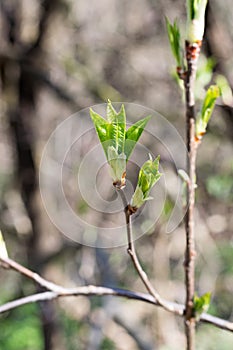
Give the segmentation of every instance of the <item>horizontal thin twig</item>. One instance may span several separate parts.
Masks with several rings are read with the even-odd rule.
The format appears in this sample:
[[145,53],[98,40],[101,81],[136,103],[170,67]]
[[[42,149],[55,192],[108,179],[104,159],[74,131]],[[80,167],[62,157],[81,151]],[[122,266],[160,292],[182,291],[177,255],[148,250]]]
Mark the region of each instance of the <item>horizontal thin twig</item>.
[[62,293],[66,291],[66,288],[63,288],[63,287],[46,280],[36,273],[9,258],[4,258],[0,257],[0,261],[5,268],[10,268],[29,278],[34,281],[42,287],[46,288],[48,290],[55,292]]
[[[158,306],[162,306],[157,303],[154,297],[148,294],[141,293],[117,288],[113,288],[94,286],[90,285],[88,286],[66,289],[61,293],[57,292],[49,291],[32,295],[12,301],[0,306],[0,314],[11,310],[24,305],[41,301],[46,301],[56,299],[60,297],[79,296],[110,296],[123,297],[148,303]],[[233,323],[205,313],[201,315],[200,321],[210,324],[222,329],[233,332]],[[166,301],[170,306],[175,309],[177,314],[182,315],[184,310],[184,305],[179,304]]]
[[[0,306],[0,314],[11,310],[20,306],[41,301],[46,301],[56,299],[60,297],[79,296],[117,296],[149,303],[157,306],[164,307],[151,295],[122,289],[97,286],[92,286],[92,285],[73,288],[65,288],[46,280],[34,272],[28,269],[9,258],[0,257],[0,262],[3,267],[13,269],[18,272],[39,284],[41,286],[49,290],[42,293],[35,294],[6,303]],[[200,321],[211,324],[222,329],[233,332],[233,323],[205,313],[200,316]],[[164,300],[170,311],[182,317],[184,310],[184,305]]]

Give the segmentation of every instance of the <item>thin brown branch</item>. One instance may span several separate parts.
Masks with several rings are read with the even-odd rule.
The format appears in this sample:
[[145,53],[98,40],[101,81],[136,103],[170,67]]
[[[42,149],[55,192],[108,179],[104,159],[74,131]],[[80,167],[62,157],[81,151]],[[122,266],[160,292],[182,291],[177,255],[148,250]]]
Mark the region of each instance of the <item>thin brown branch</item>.
[[187,160],[187,172],[190,180],[187,185],[187,210],[185,218],[186,240],[185,263],[184,261],[185,273],[186,301],[185,304],[185,327],[187,343],[187,350],[195,350],[195,327],[196,323],[194,311],[194,304],[193,304],[195,289],[195,243],[194,220],[195,191],[196,173],[196,158],[197,144],[195,138],[195,107],[194,88],[196,75],[198,52],[194,55],[195,50],[197,50],[196,45],[192,45],[186,42],[186,49],[187,71],[184,81],[186,104],[186,128],[187,134],[186,139],[188,155]]
[[127,233],[128,247],[127,251],[140,278],[149,293],[154,297],[158,304],[159,305],[168,311],[170,311],[176,313],[176,311],[171,304],[166,302],[159,294],[155,289],[151,283],[147,275],[143,269],[138,258],[135,248],[132,230],[132,226],[131,217],[133,213],[131,206],[127,204],[127,200],[124,193],[122,189],[118,189],[118,191],[121,197],[124,207],[125,217],[127,229]]
[[233,332],[233,322],[228,321],[211,315],[206,313],[203,313],[201,316],[200,321],[206,323],[211,324],[217,327],[227,331]]
[[[57,297],[80,296],[106,296],[108,295],[113,296],[124,297],[130,299],[138,300],[157,305],[156,302],[152,296],[141,293],[134,292],[122,289],[102,287],[89,285],[90,286],[86,286],[74,288],[64,288],[62,292],[49,291],[41,293],[35,294],[19,299],[12,301],[0,306],[0,314],[23,305],[36,302],[42,301],[46,301],[59,298]],[[182,314],[182,309],[180,311]]]
[[40,276],[40,275],[21,265],[9,258],[4,258],[0,257],[0,261],[5,268],[10,268],[16,271],[34,281],[39,285],[42,287],[46,288],[48,290],[59,293],[63,293],[66,289],[53,283],[48,281]]
[[[45,292],[31,295],[23,298],[12,301],[0,306],[0,314],[21,306],[31,303],[56,299],[59,297],[78,296],[111,296],[124,297],[130,299],[137,300],[155,305],[156,306],[164,307],[154,296],[147,294],[116,288],[111,288],[91,285],[73,288],[65,288],[49,281],[48,281],[32,271],[17,263],[13,260],[5,257],[0,257],[0,261],[3,267],[12,269],[18,272],[49,290]],[[204,313],[200,316],[200,321],[211,324],[222,329],[233,332],[233,323]],[[166,303],[166,310],[175,313],[176,315],[183,316],[184,310],[184,305],[167,301],[162,301]]]

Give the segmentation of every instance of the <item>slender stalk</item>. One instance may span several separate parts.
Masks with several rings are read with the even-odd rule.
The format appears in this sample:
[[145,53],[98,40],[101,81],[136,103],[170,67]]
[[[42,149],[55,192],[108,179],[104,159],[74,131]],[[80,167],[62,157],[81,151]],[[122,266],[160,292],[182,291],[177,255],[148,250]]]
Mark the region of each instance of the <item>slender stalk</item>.
[[9,258],[4,258],[4,259],[0,257],[0,261],[3,265],[6,268],[10,268],[29,278],[34,281],[39,285],[42,287],[46,288],[48,290],[60,293],[63,293],[66,289],[53,283],[48,281],[40,276],[40,275],[21,265]]
[[118,189],[118,191],[121,197],[124,207],[125,217],[127,229],[127,234],[128,246],[127,251],[139,276],[147,290],[155,299],[158,304],[168,311],[175,312],[175,311],[172,305],[164,300],[154,288],[149,279],[147,275],[143,269],[138,258],[135,248],[132,230],[132,226],[131,217],[134,212],[133,208],[128,204],[124,193],[122,189]]
[[185,218],[186,240],[185,263],[184,261],[185,273],[186,299],[185,306],[185,328],[187,343],[187,350],[195,350],[195,328],[196,322],[194,312],[194,304],[193,304],[195,289],[195,243],[194,220],[195,193],[196,173],[196,162],[197,144],[195,138],[195,106],[194,89],[197,65],[197,61],[199,53],[200,45],[197,44],[191,45],[186,41],[186,49],[187,71],[184,79],[186,106],[186,129],[187,133],[186,137],[187,149],[188,153],[187,160],[187,170],[189,177],[189,181],[187,184],[187,210]]

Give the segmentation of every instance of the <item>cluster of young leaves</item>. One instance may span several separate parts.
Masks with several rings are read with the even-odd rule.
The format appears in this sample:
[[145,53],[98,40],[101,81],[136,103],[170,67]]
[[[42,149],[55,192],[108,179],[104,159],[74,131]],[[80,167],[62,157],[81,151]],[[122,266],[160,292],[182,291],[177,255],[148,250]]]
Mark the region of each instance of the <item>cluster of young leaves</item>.
[[[206,132],[207,125],[212,115],[216,100],[224,91],[224,96],[229,101],[231,97],[225,80],[222,77],[218,79],[217,85],[211,85],[206,92],[205,95],[200,112],[198,114],[196,125],[196,136],[197,140],[201,140],[202,137]],[[207,4],[207,0],[187,0],[187,39],[190,44],[195,44],[202,40],[204,29],[205,10]],[[176,19],[172,25],[166,17],[167,31],[172,53],[176,61],[177,68],[177,72],[179,72],[179,68],[185,69],[185,65],[182,58],[184,57],[181,42],[181,37],[178,24]],[[205,60],[204,64],[197,70],[197,82],[201,80],[201,84],[198,85],[198,92],[203,91],[205,85],[209,84],[212,78],[214,62],[210,60]],[[185,77],[185,72],[183,70],[184,75]],[[221,83],[222,87],[219,86]]]
[[[122,105],[119,112],[114,109],[110,101],[108,101],[107,108],[107,119],[105,119],[90,108],[90,114],[107,159],[107,161],[110,167],[110,174],[113,180],[113,185],[117,188],[123,188],[125,185],[126,165],[132,152],[151,116],[149,116],[140,120],[131,126],[126,131],[126,115],[124,105]],[[161,175],[159,172],[159,156],[153,162],[151,155],[149,160],[145,162],[140,170],[136,189],[131,201],[133,207],[138,209],[146,200],[150,199],[149,194],[151,189],[159,179]]]
[[136,189],[132,198],[131,205],[135,208],[139,208],[143,205],[145,201],[152,199],[153,198],[149,196],[149,194],[152,188],[155,184],[160,178],[162,174],[159,171],[159,161],[160,157],[159,156],[153,161],[151,155],[149,155],[150,159],[144,163],[140,170],[138,178],[138,181]]
[[107,159],[110,166],[110,172],[113,182],[117,186],[122,187],[125,185],[126,165],[132,152],[142,133],[150,118],[149,116],[140,120],[131,126],[126,131],[126,115],[123,103],[119,112],[114,109],[110,101],[108,101],[107,108],[107,119],[105,119],[90,108],[90,114]]
[[194,298],[194,303],[195,317],[198,321],[199,320],[202,313],[207,311],[209,308],[211,300],[211,294],[212,293],[208,292],[199,297],[196,294]]
[[[200,44],[202,40],[204,32],[205,22],[205,13],[207,2],[209,0],[187,0],[187,28],[186,39],[189,45],[193,45]],[[166,23],[167,31],[171,49],[174,57],[176,61],[177,67],[179,69],[184,69],[184,60],[183,49],[184,43],[181,43],[181,34],[179,26],[177,20],[174,20],[173,25],[166,17]]]

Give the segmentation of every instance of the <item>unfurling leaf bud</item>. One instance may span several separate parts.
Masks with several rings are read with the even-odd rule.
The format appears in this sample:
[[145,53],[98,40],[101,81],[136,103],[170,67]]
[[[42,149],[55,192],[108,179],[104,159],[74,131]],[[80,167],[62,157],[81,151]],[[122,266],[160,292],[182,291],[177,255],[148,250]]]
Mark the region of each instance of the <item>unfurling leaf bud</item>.
[[208,88],[208,89],[206,93],[205,99],[204,99],[201,111],[198,116],[196,124],[196,136],[199,141],[205,133],[206,131],[207,125],[211,117],[215,104],[216,100],[220,95],[220,90],[218,86],[217,85],[213,85]]
[[208,292],[199,297],[196,294],[194,297],[194,304],[195,316],[196,320],[199,320],[202,313],[207,311],[210,305],[211,298],[211,294],[212,293]]
[[159,156],[153,161],[151,155],[149,160],[145,162],[141,168],[139,173],[137,186],[132,198],[131,202],[131,206],[138,209],[142,206],[145,201],[152,199],[153,198],[148,196],[152,188],[162,175],[159,171],[159,161],[160,157]]
[[150,117],[143,118],[134,124],[130,126],[128,130],[126,130],[126,116],[124,106],[123,104],[118,112],[114,109],[110,101],[108,101],[107,108],[107,120],[90,109],[90,114],[107,159],[110,166],[110,173],[113,180],[113,185],[118,188],[122,188],[125,186],[126,168],[126,164],[148,121],[149,121]]

